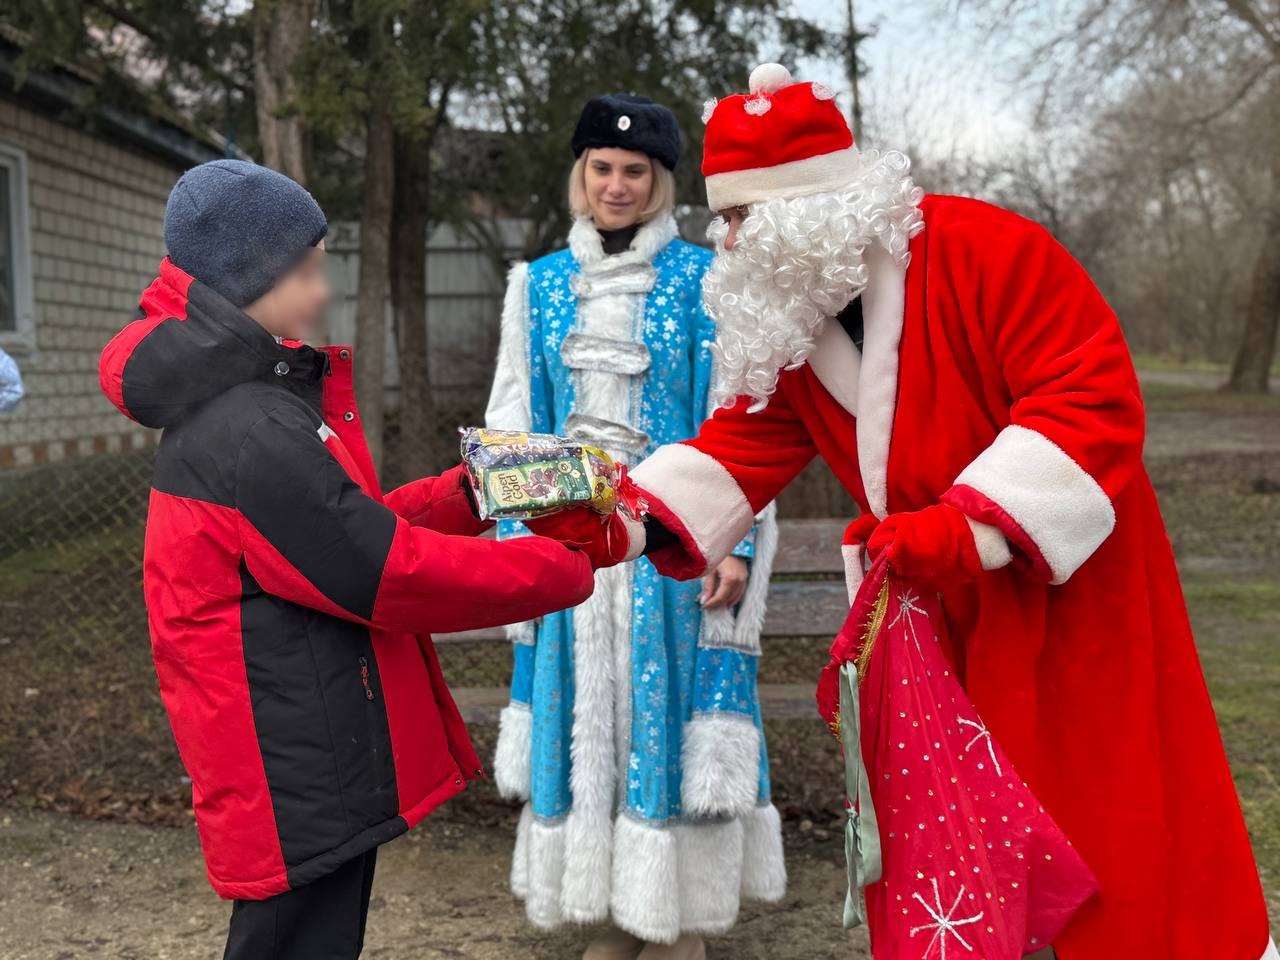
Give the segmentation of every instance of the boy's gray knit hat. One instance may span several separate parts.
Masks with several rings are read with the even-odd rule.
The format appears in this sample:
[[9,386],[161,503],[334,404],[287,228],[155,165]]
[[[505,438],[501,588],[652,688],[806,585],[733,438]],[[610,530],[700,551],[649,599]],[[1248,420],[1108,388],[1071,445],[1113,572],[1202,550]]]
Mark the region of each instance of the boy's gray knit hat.
[[327,234],[327,221],[319,205],[301,185],[274,170],[246,161],[225,159],[200,164],[187,171],[172,188],[166,208],[163,232],[169,257],[178,267],[223,295],[240,308],[260,298]]

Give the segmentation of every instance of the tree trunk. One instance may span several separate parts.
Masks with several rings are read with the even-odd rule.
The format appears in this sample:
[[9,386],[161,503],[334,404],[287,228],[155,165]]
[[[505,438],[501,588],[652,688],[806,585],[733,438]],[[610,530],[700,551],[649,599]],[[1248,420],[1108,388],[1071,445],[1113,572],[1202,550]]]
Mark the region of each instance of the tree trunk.
[[1250,294],[1244,329],[1229,379],[1224,389],[1230,392],[1247,393],[1268,393],[1271,367],[1276,353],[1278,327],[1280,323],[1280,212],[1273,214],[1252,273]]
[[388,287],[392,198],[395,176],[394,131],[391,115],[380,107],[374,107],[367,119],[366,152],[360,228],[359,284],[356,311],[356,343],[355,386],[367,441],[376,467],[382,468],[386,354],[386,303]]
[[311,37],[312,23],[318,11],[318,0],[257,0],[253,6],[253,57],[257,120],[263,163],[305,185],[307,175],[304,130],[301,116],[294,110],[298,87],[292,71]]
[[396,464],[404,482],[435,471],[440,465],[433,462],[436,429],[429,364],[426,293],[426,261],[430,203],[430,173],[426,145],[398,135],[396,146],[396,183],[393,222],[394,251],[392,268],[393,294],[397,320],[400,385],[399,433]]
[[[1245,324],[1230,376],[1223,390],[1240,393],[1268,393],[1270,373],[1277,346],[1277,332],[1280,325],[1280,152],[1273,148],[1271,152],[1271,201],[1264,213],[1264,233],[1252,273]],[[1276,111],[1276,143],[1280,146],[1280,111]]]

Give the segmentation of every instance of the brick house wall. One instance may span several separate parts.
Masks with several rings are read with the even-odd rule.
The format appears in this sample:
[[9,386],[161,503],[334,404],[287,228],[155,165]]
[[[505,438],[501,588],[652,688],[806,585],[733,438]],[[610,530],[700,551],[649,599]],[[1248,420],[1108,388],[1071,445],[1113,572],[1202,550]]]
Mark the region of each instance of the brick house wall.
[[0,470],[145,447],[155,442],[156,434],[132,424],[114,410],[99,390],[97,372],[98,353],[113,334],[136,315],[139,294],[154,276],[164,252],[161,228],[167,193],[184,168],[181,163],[60,121],[56,115],[0,94],[0,145],[24,153],[33,315],[29,332],[0,333],[0,343],[19,363],[28,393],[15,412],[0,416]]

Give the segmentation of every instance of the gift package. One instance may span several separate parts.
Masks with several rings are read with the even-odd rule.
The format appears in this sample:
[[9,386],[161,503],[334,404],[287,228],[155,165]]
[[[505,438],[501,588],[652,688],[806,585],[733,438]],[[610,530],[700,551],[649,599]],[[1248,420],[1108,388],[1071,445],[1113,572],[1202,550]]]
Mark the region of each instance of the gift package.
[[602,515],[610,514],[617,505],[618,467],[604,451],[564,437],[526,432],[465,428],[461,432],[461,455],[469,475],[481,519],[532,519],[583,505],[590,506]]

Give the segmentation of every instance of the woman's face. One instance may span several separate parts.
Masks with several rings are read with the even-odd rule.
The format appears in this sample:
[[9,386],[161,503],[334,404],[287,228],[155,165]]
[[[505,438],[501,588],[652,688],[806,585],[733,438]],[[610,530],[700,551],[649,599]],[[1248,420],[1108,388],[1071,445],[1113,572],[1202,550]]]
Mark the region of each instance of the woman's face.
[[585,167],[585,186],[588,204],[597,228],[608,230],[615,230],[629,227],[636,223],[639,215],[648,203],[653,185],[653,164],[645,153],[617,148],[596,148],[587,151]]

